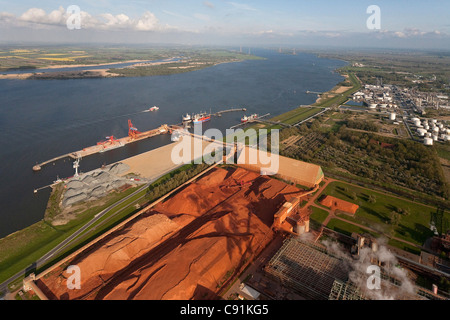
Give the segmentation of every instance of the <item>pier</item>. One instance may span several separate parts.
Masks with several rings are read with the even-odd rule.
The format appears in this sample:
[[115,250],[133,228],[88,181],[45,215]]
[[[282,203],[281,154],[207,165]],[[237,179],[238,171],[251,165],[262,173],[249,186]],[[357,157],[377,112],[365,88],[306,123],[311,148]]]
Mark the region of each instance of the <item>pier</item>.
[[79,151],[66,154],[51,159],[37,164],[32,168],[35,172],[39,171],[46,165],[68,157],[75,160],[79,157],[83,158],[84,157],[114,149],[125,145],[131,143],[152,137],[162,134],[169,133],[170,129],[168,125],[163,125],[158,128],[149,131],[136,133],[131,136],[126,137],[118,139],[113,143],[108,146],[102,145],[97,145],[84,148]]
[[216,112],[216,113],[213,114],[216,116],[221,116],[221,114],[231,112],[244,111],[248,110],[245,108],[232,108],[234,109],[230,109]]
[[34,167],[33,165],[33,171],[39,171],[43,168],[42,167],[50,163],[56,162],[56,161],[64,159],[69,157],[75,160],[77,158],[76,154],[72,153],[67,153],[69,154],[62,155],[46,161],[35,165]]
[[320,95],[324,93],[320,92],[308,91],[310,90],[306,91],[307,94],[316,94]]

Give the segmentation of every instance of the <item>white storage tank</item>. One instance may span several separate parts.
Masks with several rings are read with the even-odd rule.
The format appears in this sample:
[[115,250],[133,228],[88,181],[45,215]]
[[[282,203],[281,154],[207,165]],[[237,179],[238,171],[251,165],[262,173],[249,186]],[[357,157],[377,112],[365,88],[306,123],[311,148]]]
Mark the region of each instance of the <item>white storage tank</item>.
[[416,132],[420,135],[418,136],[425,136],[425,133],[428,132],[424,129],[420,128],[416,130],[418,131]]
[[415,126],[417,127],[421,125],[420,120],[415,120],[414,123]]
[[424,138],[424,144],[427,145],[433,145],[433,139],[432,139],[428,137]]
[[446,141],[450,141],[450,135],[443,135],[443,140]]
[[436,124],[437,122],[437,120],[436,119],[432,119],[432,123]]
[[438,141],[438,136],[437,135],[433,135],[433,137],[432,137],[434,141]]
[[438,127],[434,127],[433,130],[435,133],[439,133],[439,128]]

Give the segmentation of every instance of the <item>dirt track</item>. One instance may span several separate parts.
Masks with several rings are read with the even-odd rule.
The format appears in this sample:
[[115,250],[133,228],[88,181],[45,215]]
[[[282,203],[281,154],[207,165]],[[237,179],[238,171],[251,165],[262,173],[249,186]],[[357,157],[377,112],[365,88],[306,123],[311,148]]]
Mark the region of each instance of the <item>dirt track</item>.
[[131,222],[121,229],[107,237],[69,263],[78,265],[81,270],[81,290],[68,290],[66,282],[67,274],[60,268],[39,280],[38,284],[49,298],[58,299],[215,299],[221,286],[225,284],[238,269],[250,260],[271,241],[273,235],[271,228],[274,213],[291,195],[301,193],[297,188],[240,168],[216,169],[159,205],[142,217]]

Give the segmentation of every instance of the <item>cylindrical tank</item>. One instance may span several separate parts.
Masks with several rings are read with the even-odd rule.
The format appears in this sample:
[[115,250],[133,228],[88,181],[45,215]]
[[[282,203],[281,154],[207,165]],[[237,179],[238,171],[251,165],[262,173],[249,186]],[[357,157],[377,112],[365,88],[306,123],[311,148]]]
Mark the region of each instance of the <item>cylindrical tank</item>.
[[427,145],[433,145],[433,139],[432,139],[428,137],[424,138],[424,144]]
[[390,120],[395,121],[396,117],[396,113],[390,113]]
[[432,139],[433,137],[433,141],[438,141],[438,136],[437,135],[433,135]]
[[436,127],[434,129],[433,127],[433,131],[436,133],[439,133],[439,129],[440,128]]
[[414,120],[414,125],[417,127],[421,125],[421,124],[420,120]]
[[438,286],[436,284],[432,284],[432,289],[434,294],[438,294]]
[[436,123],[438,121],[436,119],[432,119],[432,123]]
[[425,126],[424,124],[424,129],[427,130],[431,129],[430,128],[428,124],[426,124]]
[[305,219],[305,232],[308,233],[309,231],[310,222],[308,218],[306,221]]
[[305,225],[302,223],[297,223],[295,227],[294,232],[295,232],[300,235],[305,233]]
[[378,246],[376,242],[374,241],[372,241],[372,250],[373,252],[377,252],[378,248]]
[[433,135],[429,132],[427,132],[426,134],[426,138],[427,137],[431,138],[432,136]]
[[450,141],[450,135],[443,135],[443,140],[446,141]]
[[425,136],[425,133],[428,132],[424,129],[420,128],[416,130],[418,131],[416,132],[420,135],[418,136]]

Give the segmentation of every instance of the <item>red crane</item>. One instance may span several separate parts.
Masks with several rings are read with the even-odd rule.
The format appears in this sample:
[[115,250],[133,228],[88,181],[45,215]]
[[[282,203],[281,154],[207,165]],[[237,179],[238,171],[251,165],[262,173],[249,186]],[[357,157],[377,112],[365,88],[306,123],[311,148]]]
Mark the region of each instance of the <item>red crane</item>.
[[104,149],[106,147],[106,143],[107,144],[113,145],[115,142],[119,142],[119,140],[115,139],[114,136],[109,136],[111,137],[106,137],[107,140],[98,142],[97,145],[103,145]]
[[139,132],[137,128],[133,126],[132,122],[130,121],[132,120],[128,120],[128,124],[129,130],[128,134],[131,139],[135,139],[141,132]]

